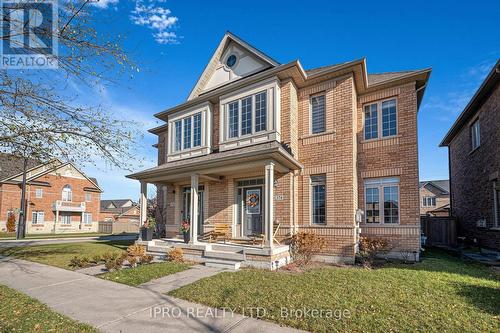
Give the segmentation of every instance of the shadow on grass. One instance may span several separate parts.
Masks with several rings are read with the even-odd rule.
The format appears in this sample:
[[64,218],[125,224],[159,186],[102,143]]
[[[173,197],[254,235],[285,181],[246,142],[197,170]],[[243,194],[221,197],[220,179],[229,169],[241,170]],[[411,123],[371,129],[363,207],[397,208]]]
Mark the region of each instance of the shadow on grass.
[[457,284],[456,287],[457,291],[457,295],[461,296],[466,302],[474,306],[480,310],[484,312],[488,313],[494,316],[500,316],[500,289],[496,288],[489,287],[470,284]]

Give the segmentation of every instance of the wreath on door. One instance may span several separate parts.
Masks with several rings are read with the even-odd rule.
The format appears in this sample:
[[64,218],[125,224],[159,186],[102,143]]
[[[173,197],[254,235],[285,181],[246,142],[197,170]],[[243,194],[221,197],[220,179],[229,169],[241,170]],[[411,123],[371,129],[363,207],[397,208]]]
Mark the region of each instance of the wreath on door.
[[258,205],[259,201],[259,196],[255,193],[251,194],[250,193],[247,197],[246,205],[250,207],[254,207]]

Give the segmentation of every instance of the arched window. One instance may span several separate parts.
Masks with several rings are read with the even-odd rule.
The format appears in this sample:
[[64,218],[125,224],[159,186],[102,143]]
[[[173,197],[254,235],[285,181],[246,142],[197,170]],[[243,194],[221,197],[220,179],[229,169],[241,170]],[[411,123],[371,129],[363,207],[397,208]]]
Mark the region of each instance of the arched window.
[[62,200],[65,201],[72,201],[72,190],[70,185],[66,185],[63,187],[62,194]]

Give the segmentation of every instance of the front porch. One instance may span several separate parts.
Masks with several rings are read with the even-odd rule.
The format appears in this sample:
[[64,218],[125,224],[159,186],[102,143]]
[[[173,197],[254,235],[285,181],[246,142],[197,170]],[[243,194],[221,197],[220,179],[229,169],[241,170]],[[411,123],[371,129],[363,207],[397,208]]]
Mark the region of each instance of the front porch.
[[[148,247],[153,252],[166,252],[167,248],[182,247],[187,258],[215,266],[225,260],[236,266],[248,266],[273,269],[290,262],[289,247],[280,243],[277,236],[291,235],[296,227],[296,217],[294,211],[296,197],[292,191],[296,172],[302,166],[278,144],[263,144],[260,151],[244,149],[214,154],[186,160],[170,162],[130,177],[141,181],[140,220],[143,224],[146,220],[147,183],[154,184],[158,187],[158,204],[160,208],[157,215],[157,223],[164,225],[164,238],[149,242]],[[180,228],[183,221],[189,221],[189,243],[185,245]],[[216,160],[212,155],[220,155]]]

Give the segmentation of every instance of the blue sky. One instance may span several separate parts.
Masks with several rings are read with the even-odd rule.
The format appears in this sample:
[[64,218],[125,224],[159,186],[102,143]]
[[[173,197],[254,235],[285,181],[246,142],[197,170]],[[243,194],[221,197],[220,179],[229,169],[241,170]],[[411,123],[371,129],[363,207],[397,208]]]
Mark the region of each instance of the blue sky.
[[[368,72],[374,73],[432,67],[433,71],[418,116],[419,138],[420,179],[448,178],[447,149],[438,147],[440,141],[500,55],[500,30],[498,22],[500,15],[500,1],[481,1],[481,4],[462,1],[350,1],[309,1],[285,2],[255,1],[243,3],[234,1],[116,0],[101,1],[95,8],[93,17],[98,31],[112,35],[126,35],[125,48],[138,63],[142,70],[133,77],[122,77],[117,84],[101,85],[91,88],[75,83],[73,88],[89,101],[107,106],[116,115],[133,118],[140,122],[145,136],[139,148],[141,157],[145,158],[144,166],[153,166],[156,162],[156,149],[151,147],[157,138],[145,130],[161,123],[154,119],[153,114],[183,102],[227,29],[282,63],[299,58],[305,69],[367,57]],[[90,176],[97,176],[104,191],[102,198],[128,198],[137,199],[139,190],[138,182],[124,179],[125,170],[107,169],[99,163],[99,167],[84,167]],[[150,6],[157,13],[156,18],[144,13],[141,6]]]

